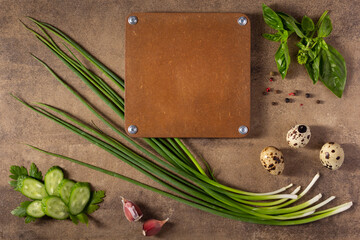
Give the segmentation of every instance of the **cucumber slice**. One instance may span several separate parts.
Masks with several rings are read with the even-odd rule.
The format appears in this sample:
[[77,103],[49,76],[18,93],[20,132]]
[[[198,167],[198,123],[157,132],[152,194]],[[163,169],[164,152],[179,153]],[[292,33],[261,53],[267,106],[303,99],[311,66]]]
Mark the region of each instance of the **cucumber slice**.
[[75,185],[75,182],[68,179],[63,179],[60,183],[58,187],[58,193],[61,198],[64,202],[66,204],[70,203],[69,202],[70,195],[73,185]]
[[58,197],[54,196],[48,196],[42,200],[42,209],[46,215],[55,219],[59,219],[60,220],[65,219],[69,217],[68,208],[64,202]]
[[24,195],[32,199],[38,199],[40,200],[48,196],[47,191],[46,193],[45,187],[43,183],[37,180],[27,176],[19,176],[17,180],[17,185],[16,190],[18,190]]
[[89,201],[91,193],[90,191],[90,187],[89,183],[79,182],[72,187],[72,188],[71,192],[68,206],[69,206],[70,213],[73,215],[77,215],[83,211]]
[[46,174],[44,179],[45,183],[46,190],[49,195],[52,195],[59,196],[57,189],[60,182],[63,180],[64,176],[63,172],[60,167],[56,166],[52,167],[51,167]]
[[43,210],[42,209],[42,202],[40,200],[36,200],[32,202],[31,202],[26,209],[26,214],[29,216],[36,218],[40,218],[44,216],[45,214]]

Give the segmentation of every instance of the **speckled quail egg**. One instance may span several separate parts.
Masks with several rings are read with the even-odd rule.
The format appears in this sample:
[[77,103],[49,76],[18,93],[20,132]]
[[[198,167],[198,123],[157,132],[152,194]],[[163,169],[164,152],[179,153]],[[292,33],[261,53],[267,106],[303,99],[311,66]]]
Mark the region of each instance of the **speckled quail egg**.
[[302,124],[299,124],[290,129],[287,134],[286,139],[289,146],[295,148],[305,147],[308,143],[310,140],[311,136],[310,127]]
[[260,155],[260,160],[263,166],[270,174],[274,175],[278,175],[282,173],[284,169],[284,160],[282,152],[278,149],[274,147],[270,146],[263,149]]
[[328,142],[323,145],[320,151],[320,160],[323,165],[327,168],[331,170],[336,170],[341,167],[344,161],[344,151],[339,144],[332,142]]

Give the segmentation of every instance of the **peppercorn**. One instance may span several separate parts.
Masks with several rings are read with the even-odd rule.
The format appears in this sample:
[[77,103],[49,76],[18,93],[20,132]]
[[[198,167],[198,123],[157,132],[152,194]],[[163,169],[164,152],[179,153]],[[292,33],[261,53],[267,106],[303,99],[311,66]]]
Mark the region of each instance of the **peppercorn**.
[[288,103],[290,102],[290,99],[289,98],[285,98],[285,102]]
[[306,93],[305,96],[306,98],[310,98],[311,96],[311,94],[310,93]]
[[277,102],[272,102],[273,107],[274,106],[277,105]]
[[276,90],[276,94],[279,94],[283,91],[280,90]]
[[321,104],[321,100],[317,100],[316,102],[317,104]]

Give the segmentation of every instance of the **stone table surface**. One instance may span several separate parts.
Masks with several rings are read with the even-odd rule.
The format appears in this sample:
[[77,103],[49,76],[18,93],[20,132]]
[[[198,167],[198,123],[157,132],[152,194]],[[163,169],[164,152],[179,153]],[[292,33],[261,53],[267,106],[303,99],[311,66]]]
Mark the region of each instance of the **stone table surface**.
[[[261,37],[261,33],[272,31],[262,20],[261,1],[195,1],[191,0],[177,1],[70,1],[0,0],[0,9],[0,204],[1,208],[0,225],[0,239],[143,239],[141,223],[129,223],[123,216],[120,195],[137,202],[143,210],[146,219],[152,218],[163,219],[170,216],[170,220],[156,238],[163,239],[354,239],[360,239],[360,212],[358,208],[360,176],[360,124],[360,86],[359,82],[360,44],[360,7],[357,1],[283,1],[267,1],[268,5],[277,10],[288,13],[299,19],[304,15],[317,19],[325,10],[329,10],[333,25],[333,32],[326,40],[340,51],[347,62],[348,76],[344,96],[339,100],[321,83],[313,85],[304,68],[296,63],[296,36],[290,39],[290,52],[292,61],[287,78],[282,81],[278,75],[273,83],[268,81],[270,71],[276,71],[276,66],[273,58],[279,43],[267,41]],[[101,102],[54,56],[20,25],[19,19],[34,27],[25,16],[30,16],[57,26],[75,39],[120,76],[124,77],[124,33],[127,15],[134,11],[147,12],[242,12],[250,17],[252,24],[252,56],[251,60],[252,102],[252,130],[250,135],[243,139],[186,139],[186,143],[197,155],[205,158],[213,168],[219,181],[245,190],[265,192],[280,188],[290,183],[304,187],[318,171],[322,176],[309,193],[306,199],[323,192],[323,199],[333,195],[337,197],[329,206],[354,201],[354,206],[344,213],[310,224],[286,227],[257,225],[230,220],[201,211],[123,181],[41,153],[30,149],[22,143],[28,143],[130,176],[140,181],[158,186],[143,175],[85,140],[27,109],[12,98],[10,92],[30,102],[43,102],[63,108],[83,120],[93,120],[98,127],[104,126],[87,110],[35,60],[28,53],[32,53],[44,60],[63,78],[120,125],[124,124]],[[76,226],[69,221],[42,220],[26,225],[23,219],[10,215],[10,211],[27,199],[9,187],[9,167],[14,164],[28,166],[34,161],[44,173],[53,164],[65,168],[69,178],[79,181],[90,181],[95,189],[106,189],[107,196],[99,211],[92,215],[89,226],[81,225]],[[263,169],[259,160],[259,152],[268,145],[275,145],[283,151],[285,158],[285,170],[281,176],[272,176]],[[338,142],[343,146],[346,156],[343,166],[337,171],[331,171],[323,167],[319,160],[319,149],[327,141]],[[288,129],[299,122],[311,126],[312,138],[307,148],[295,150],[288,147],[284,137]],[[292,103],[283,103],[288,93],[296,90],[300,91]],[[264,97],[262,93],[266,87],[281,90],[281,94],[271,93]],[[313,98],[304,98],[307,92],[312,94]],[[323,104],[315,104],[319,98]],[[279,102],[275,107],[271,102]]]

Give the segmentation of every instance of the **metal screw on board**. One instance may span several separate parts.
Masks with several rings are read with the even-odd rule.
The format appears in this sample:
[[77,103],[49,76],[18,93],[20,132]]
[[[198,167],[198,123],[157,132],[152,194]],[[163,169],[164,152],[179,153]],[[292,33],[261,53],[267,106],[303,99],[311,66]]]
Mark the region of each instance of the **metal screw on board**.
[[135,134],[139,131],[138,130],[137,126],[133,125],[130,125],[128,128],[128,132],[131,134]]
[[242,26],[246,25],[248,20],[247,19],[246,17],[240,17],[240,19],[239,17],[237,21],[238,23],[238,24]]
[[240,126],[238,130],[240,134],[242,134],[243,135],[248,133],[248,128],[245,126]]
[[138,18],[135,16],[130,16],[128,19],[128,23],[132,25],[134,25],[138,23]]

